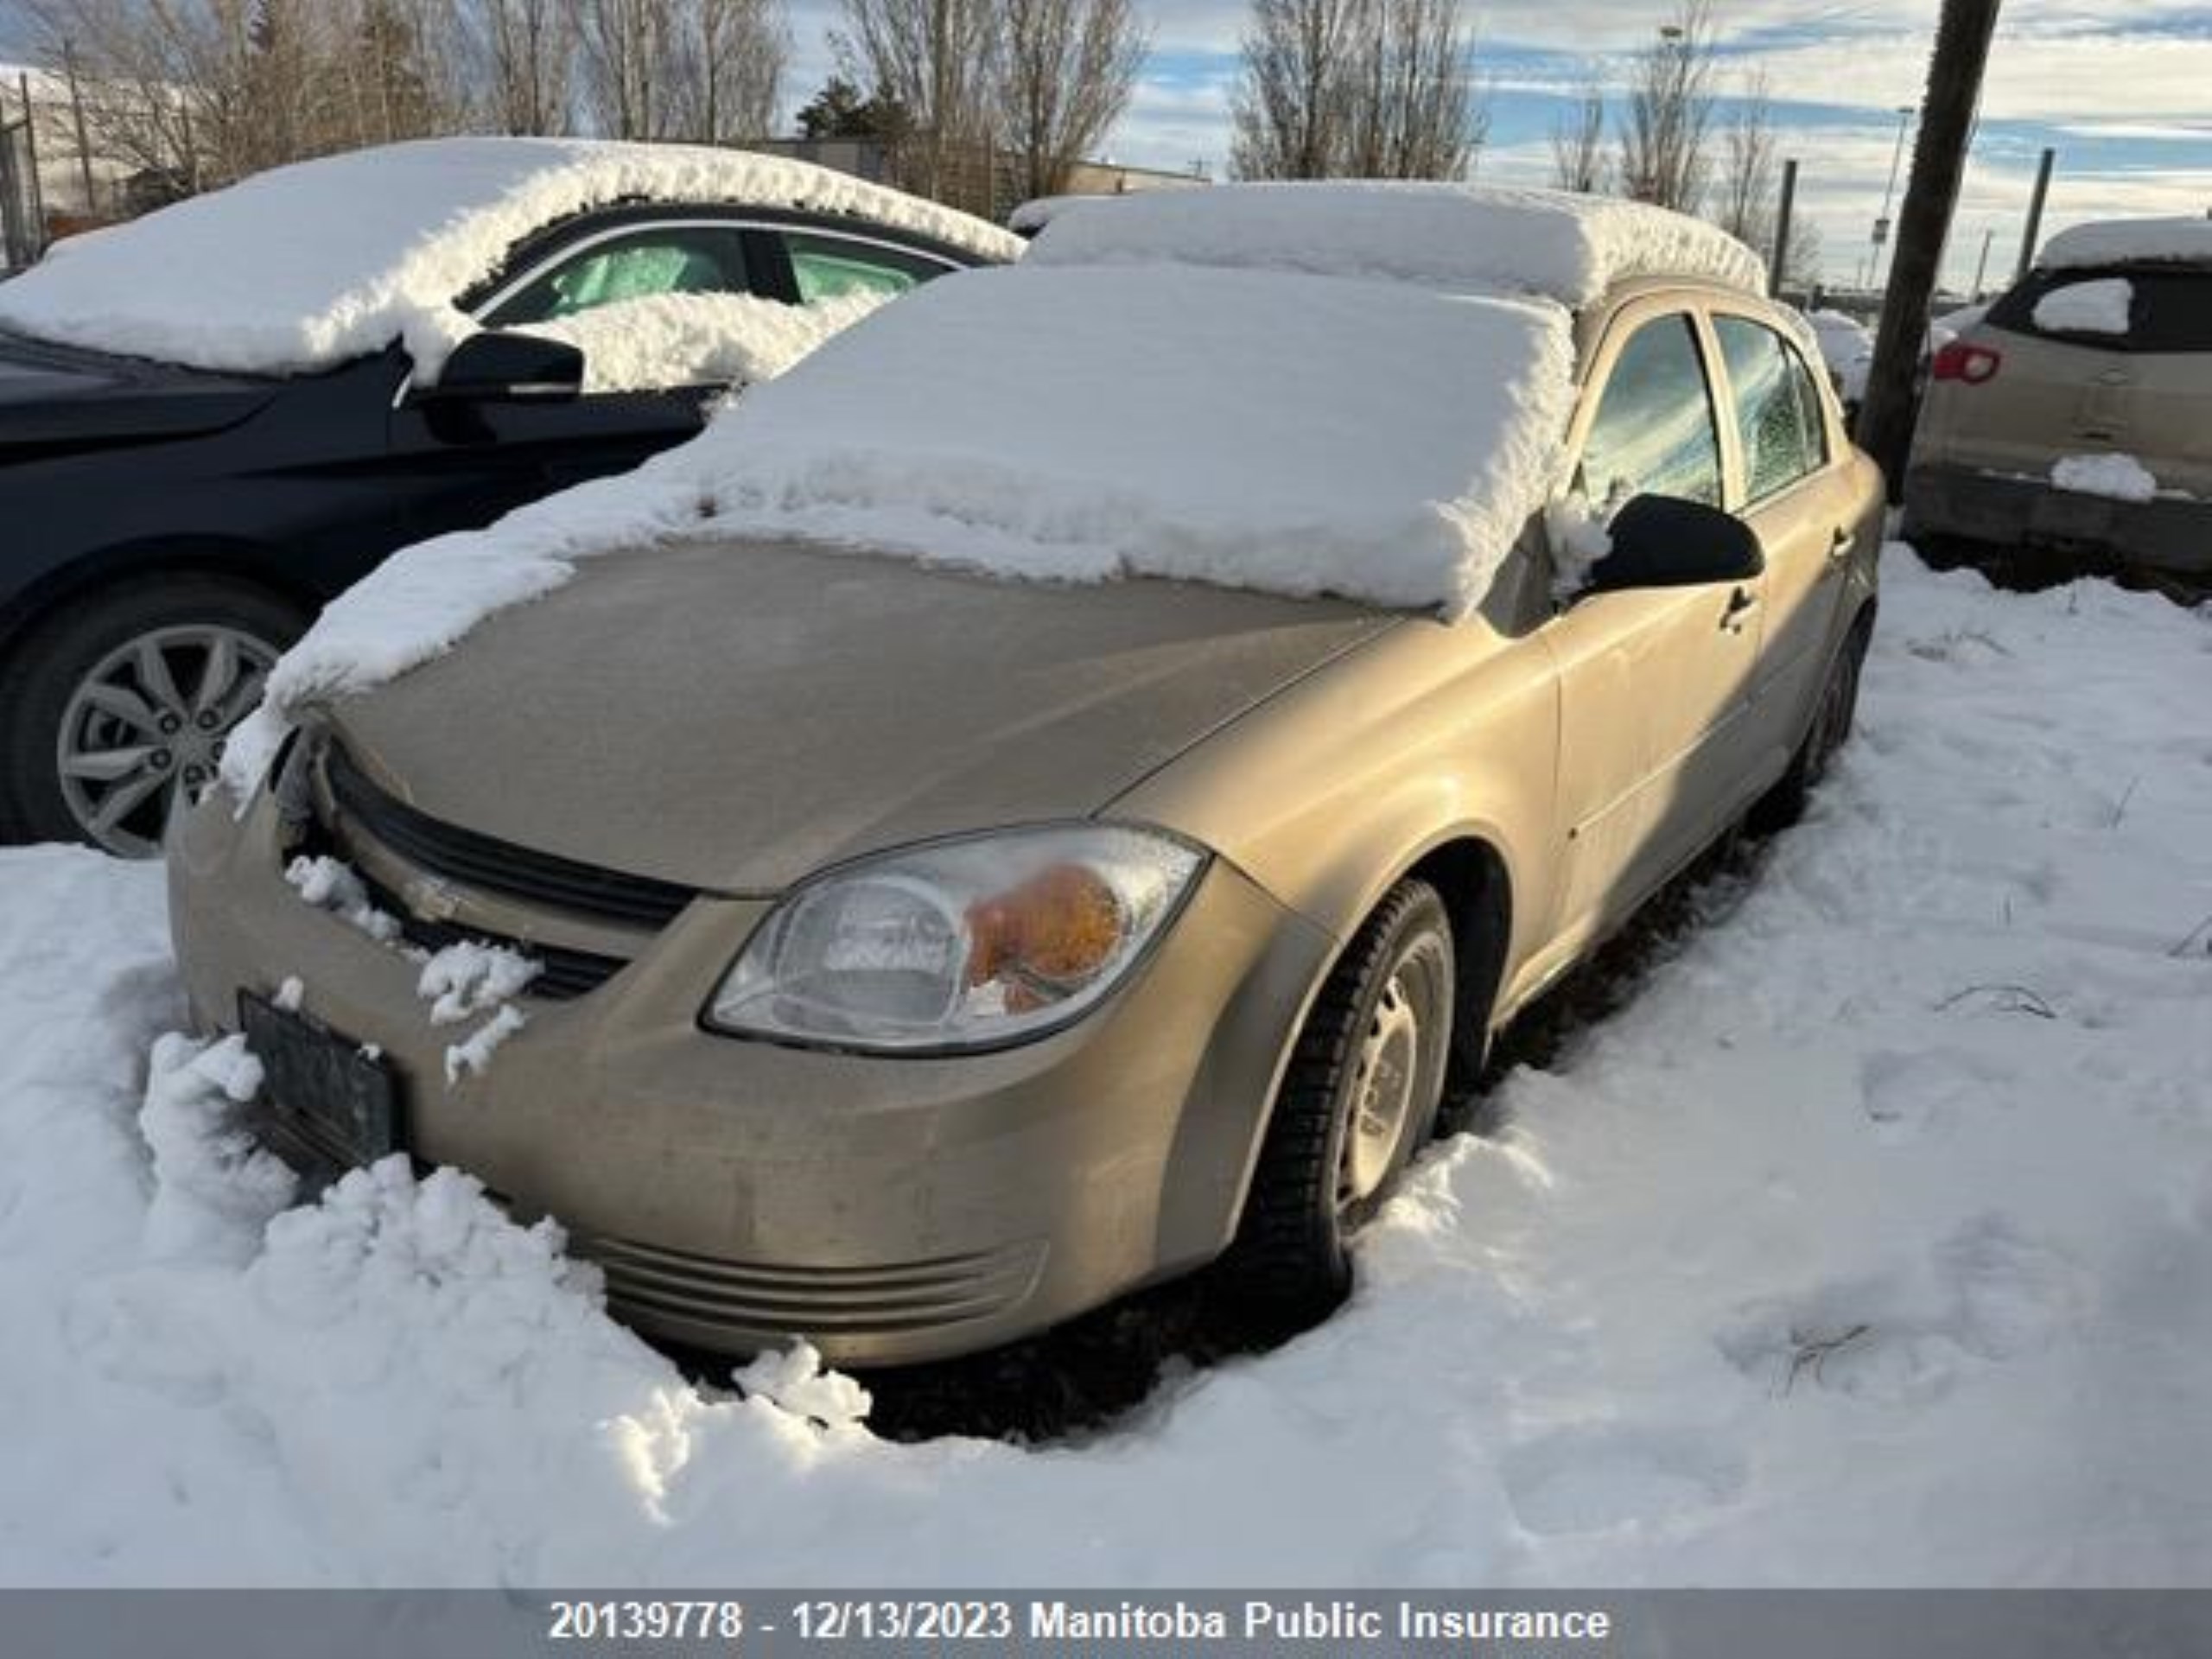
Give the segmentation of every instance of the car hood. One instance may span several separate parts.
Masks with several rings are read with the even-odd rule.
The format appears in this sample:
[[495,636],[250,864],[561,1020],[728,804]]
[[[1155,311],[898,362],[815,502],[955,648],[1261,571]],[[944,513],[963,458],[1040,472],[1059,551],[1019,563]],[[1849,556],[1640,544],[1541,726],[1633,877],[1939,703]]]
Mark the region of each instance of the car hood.
[[245,417],[276,394],[275,382],[212,374],[0,334],[0,456],[11,448],[89,447],[195,435],[219,429]]
[[1157,580],[1071,587],[990,580],[885,558],[781,544],[723,543],[594,557],[556,595],[493,617],[459,649],[329,711],[336,737],[379,785],[430,817],[507,842],[601,867],[731,893],[773,893],[835,861],[935,836],[1087,815],[1273,692],[1393,624],[1389,614],[1331,601],[1297,601]]

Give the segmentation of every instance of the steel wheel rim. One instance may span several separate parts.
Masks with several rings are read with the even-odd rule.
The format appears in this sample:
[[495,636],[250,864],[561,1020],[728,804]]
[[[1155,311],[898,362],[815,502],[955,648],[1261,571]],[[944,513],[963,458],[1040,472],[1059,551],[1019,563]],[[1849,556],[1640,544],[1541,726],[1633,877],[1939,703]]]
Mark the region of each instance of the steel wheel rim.
[[1399,963],[1377,1001],[1355,1066],[1338,1177],[1338,1198],[1340,1209],[1359,1205],[1376,1196],[1394,1170],[1424,1079],[1424,1010],[1414,980],[1419,966],[1409,961]]
[[276,647],[246,632],[219,624],[189,624],[154,630],[125,642],[99,662],[79,681],[65,707],[56,741],[56,766],[63,802],[77,826],[95,845],[127,858],[156,855],[171,815],[214,780],[228,732],[253,705],[277,656]]

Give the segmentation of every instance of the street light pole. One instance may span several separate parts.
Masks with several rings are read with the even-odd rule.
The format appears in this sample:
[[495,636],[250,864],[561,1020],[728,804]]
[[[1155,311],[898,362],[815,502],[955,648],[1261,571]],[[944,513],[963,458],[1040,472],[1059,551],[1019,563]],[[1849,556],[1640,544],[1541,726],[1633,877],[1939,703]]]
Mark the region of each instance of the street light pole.
[[1891,211],[1904,150],[1912,120],[1920,112],[1917,105],[1897,106],[1899,125],[1880,215],[1874,228],[1868,263],[1867,287],[1872,287],[1878,278],[1883,246],[1890,240],[1891,230]]

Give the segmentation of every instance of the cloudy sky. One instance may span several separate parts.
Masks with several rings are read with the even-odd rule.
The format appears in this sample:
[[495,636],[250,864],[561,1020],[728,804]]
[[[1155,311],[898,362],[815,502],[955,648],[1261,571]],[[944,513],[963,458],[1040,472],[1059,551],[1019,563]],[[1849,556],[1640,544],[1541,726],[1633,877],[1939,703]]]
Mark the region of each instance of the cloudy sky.
[[[2203,213],[2212,208],[2212,0],[2007,0],[1982,101],[1982,115],[1946,276],[1956,286],[1971,283],[1988,232],[1992,281],[2015,261],[2038,155],[2047,144],[2060,155],[2046,227],[2116,213]],[[1770,78],[1786,153],[1801,160],[1801,203],[1819,226],[1830,280],[1848,281],[1861,270],[1895,153],[1900,107],[1919,100],[1938,6],[1936,0],[1717,0],[1729,82],[1764,67]],[[1548,134],[1577,87],[1592,73],[1618,83],[1630,55],[1673,10],[1671,0],[1474,0],[1484,71],[1493,85],[1491,142],[1478,168],[1482,179],[1545,183],[1550,169]],[[1154,58],[1132,111],[1109,147],[1116,161],[1222,175],[1243,0],[1144,0],[1154,27]],[[827,74],[838,0],[793,0],[794,86],[803,94]]]

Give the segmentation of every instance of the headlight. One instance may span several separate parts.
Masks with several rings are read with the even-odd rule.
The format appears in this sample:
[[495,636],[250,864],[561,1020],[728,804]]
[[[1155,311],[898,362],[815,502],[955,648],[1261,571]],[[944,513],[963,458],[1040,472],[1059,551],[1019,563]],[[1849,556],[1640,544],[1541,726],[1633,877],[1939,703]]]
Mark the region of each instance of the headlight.
[[720,986],[704,1017],[709,1027],[730,1034],[872,1052],[953,1052],[1005,1046],[1063,1027],[1099,1002],[1122,980],[1173,918],[1205,861],[1198,850],[1159,832],[1122,826],[1068,825],[927,844],[842,867],[792,892],[760,927]]

